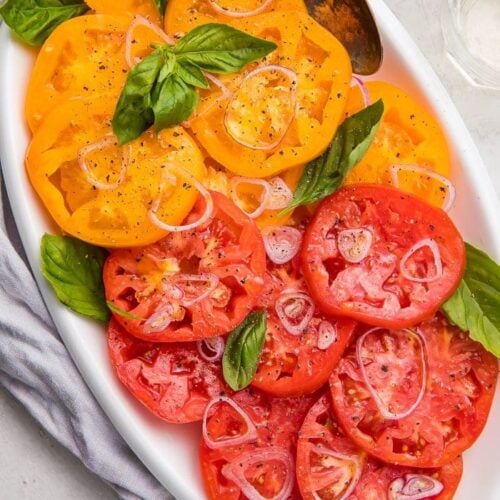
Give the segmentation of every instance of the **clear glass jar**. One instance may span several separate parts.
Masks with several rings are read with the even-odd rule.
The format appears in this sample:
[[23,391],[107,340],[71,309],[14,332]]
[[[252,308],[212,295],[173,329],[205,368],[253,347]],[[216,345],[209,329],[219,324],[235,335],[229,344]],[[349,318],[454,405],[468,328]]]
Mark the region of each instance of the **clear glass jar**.
[[448,8],[444,10],[442,22],[446,48],[449,56],[456,65],[473,84],[500,90],[500,0],[448,0]]

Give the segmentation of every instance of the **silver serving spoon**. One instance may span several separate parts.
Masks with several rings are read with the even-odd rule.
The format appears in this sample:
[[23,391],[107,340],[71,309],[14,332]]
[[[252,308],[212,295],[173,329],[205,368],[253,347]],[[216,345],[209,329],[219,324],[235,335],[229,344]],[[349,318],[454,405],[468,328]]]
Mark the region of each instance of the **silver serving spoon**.
[[370,9],[365,0],[304,0],[309,12],[312,17],[336,36],[344,46],[349,54],[351,59],[354,73],[361,75],[369,75],[375,73],[382,63],[383,51],[379,33]]

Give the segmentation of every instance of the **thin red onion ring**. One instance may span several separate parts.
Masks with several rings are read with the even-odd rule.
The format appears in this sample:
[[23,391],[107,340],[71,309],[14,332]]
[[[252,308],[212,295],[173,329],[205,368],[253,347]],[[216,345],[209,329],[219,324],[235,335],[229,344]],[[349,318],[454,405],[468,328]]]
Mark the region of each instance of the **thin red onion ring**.
[[371,103],[371,97],[364,81],[360,78],[356,76],[352,76],[352,80],[351,83],[359,87],[360,90],[362,95],[365,107],[365,108],[369,106]]
[[317,347],[321,350],[327,350],[337,339],[337,331],[336,327],[329,321],[324,320],[319,324],[318,331],[318,340]]
[[[320,444],[312,447],[312,451],[319,455],[326,455],[331,456],[339,460],[349,461],[353,464],[355,468],[353,476],[346,491],[338,500],[344,500],[348,499],[355,489],[361,477],[362,471],[362,467],[358,456],[354,455],[347,455],[340,453],[334,451]],[[315,491],[311,491],[312,495],[316,500],[321,500],[321,497],[318,496]]]
[[[430,238],[425,238],[415,243],[402,257],[399,264],[401,275],[407,280],[419,283],[431,283],[441,278],[443,274],[443,265],[439,248],[436,242]],[[434,276],[422,278],[417,278],[411,275],[406,268],[406,264],[409,258],[418,250],[425,247],[429,247],[433,255],[436,271]]]
[[211,110],[220,102],[224,100],[229,99],[232,95],[231,91],[228,88],[222,81],[213,75],[209,73],[204,72],[204,76],[222,91],[221,95],[215,99],[207,106],[200,111],[196,111],[189,119],[184,121],[182,125],[187,128],[190,128],[192,123],[194,120],[203,116]]
[[[427,363],[425,351],[425,340],[421,333],[417,330],[416,332],[406,329],[401,332],[411,335],[417,340],[420,345],[422,370],[420,389],[415,401],[406,411],[399,413],[394,413],[388,410],[378,394],[369,381],[368,376],[362,358],[361,351],[364,341],[368,335],[383,328],[377,327],[369,330],[359,337],[356,343],[356,357],[361,373],[363,380],[379,411],[383,418],[387,420],[400,420],[412,414],[421,402],[426,390],[427,372]],[[399,331],[394,331],[394,333],[399,333]]]
[[[296,336],[301,335],[307,327],[314,314],[315,309],[314,302],[310,296],[304,292],[290,291],[283,291],[275,302],[275,310],[283,326],[289,334]],[[298,317],[303,314],[302,320],[295,326],[290,320]],[[293,302],[290,304],[286,303]]]
[[[232,399],[224,396],[220,396],[211,400],[205,409],[202,424],[202,432],[205,443],[210,449],[217,449],[229,446],[237,445],[248,442],[255,441],[257,438],[257,431],[253,422],[243,409]],[[212,440],[208,435],[207,427],[207,423],[210,411],[213,406],[219,403],[225,403],[232,407],[242,418],[247,427],[247,431],[245,434],[226,438],[216,441]]]
[[[243,454],[233,462],[227,464],[222,467],[222,474],[228,479],[234,482],[248,499],[255,500],[284,500],[289,498],[293,488],[295,476],[295,468],[293,458],[290,452],[286,449],[274,446],[253,450]],[[281,489],[274,497],[263,497],[249,481],[245,478],[245,470],[247,466],[264,461],[270,461],[273,460],[281,461],[285,466],[286,472],[286,476]]]
[[162,331],[168,327],[172,321],[172,313],[173,309],[172,304],[168,303],[160,309],[154,313],[148,318],[144,324],[145,329],[149,333],[159,332]]
[[228,123],[228,118],[229,102],[225,114],[224,122],[227,133],[231,136],[233,140],[243,146],[256,150],[268,151],[273,149],[279,145],[285,136],[295,116],[295,112],[297,99],[297,87],[298,77],[297,73],[290,69],[279,65],[267,65],[265,66],[258,67],[247,74],[240,85],[243,85],[245,81],[260,73],[267,71],[274,71],[284,73],[291,81],[291,87],[290,96],[292,107],[294,112],[290,114],[290,118],[283,130],[282,135],[272,143],[260,145],[249,143],[235,136],[232,132]]
[[193,187],[197,189],[204,199],[205,203],[205,210],[198,220],[189,224],[175,226],[165,223],[158,218],[157,213],[159,207],[162,200],[164,188],[167,183],[175,185],[177,179],[167,168],[160,186],[160,192],[157,198],[154,200],[148,213],[149,218],[154,225],[166,231],[173,232],[180,232],[192,230],[202,225],[212,217],[214,209],[212,197],[209,191],[190,173],[183,168],[176,166],[175,169],[181,171],[184,177],[188,178]]
[[264,243],[267,255],[272,262],[279,265],[287,263],[296,256],[300,248],[302,240],[302,232],[295,228],[290,226],[279,226],[275,227],[269,226],[262,231]]
[[253,16],[259,14],[265,10],[266,10],[273,0],[265,0],[262,5],[251,10],[247,11],[236,11],[220,6],[217,0],[209,0],[210,6],[217,12],[228,17],[235,18],[241,18]]
[[390,483],[388,490],[388,500],[421,500],[438,495],[443,491],[444,485],[436,479],[430,476],[422,474],[406,474],[405,479],[401,478],[397,478]]
[[271,189],[271,193],[267,202],[266,209],[271,210],[280,210],[286,208],[291,202],[293,197],[293,193],[286,183],[281,177],[277,176],[268,181]]
[[[217,337],[209,338],[200,340],[196,342],[198,352],[203,359],[209,362],[215,362],[219,361],[222,357],[224,352],[225,345],[225,341],[223,337],[219,336]],[[211,352],[214,354],[206,354],[206,350]]]
[[122,165],[116,182],[112,183],[108,183],[97,180],[92,173],[86,159],[87,155],[96,150],[100,150],[111,145],[119,145],[115,136],[110,135],[99,141],[80,148],[77,154],[77,160],[79,165],[85,176],[86,181],[97,189],[104,190],[114,190],[125,181],[128,167],[130,160],[130,152],[128,146],[122,146]]
[[[260,179],[242,177],[238,176],[233,176],[230,181],[231,191],[231,197],[235,204],[251,218],[258,218],[266,210],[268,201],[271,194],[271,188],[269,184],[266,180]],[[241,184],[251,184],[263,187],[263,190],[259,202],[259,206],[251,213],[246,212],[242,206],[241,201],[237,192],[237,187]]]
[[389,167],[392,182],[394,187],[399,188],[400,185],[398,173],[402,170],[411,172],[415,172],[424,176],[432,178],[445,185],[447,189],[445,198],[443,202],[442,209],[447,212],[450,210],[453,205],[456,198],[456,189],[453,183],[446,177],[436,172],[424,167],[417,165],[412,165],[396,164]]
[[198,275],[194,274],[177,274],[172,280],[172,282],[178,285],[180,283],[188,283],[192,282],[196,283],[203,282],[208,282],[209,286],[198,296],[194,298],[189,299],[185,298],[185,293],[180,300],[182,307],[190,307],[195,304],[203,300],[209,296],[217,287],[219,283],[219,277],[212,273],[203,273]]
[[137,27],[143,26],[151,30],[168,44],[173,46],[174,40],[165,33],[162,29],[140,14],[136,14],[130,24],[125,36],[125,59],[129,68],[131,68],[140,61],[140,58],[132,58],[133,35]]
[[341,231],[338,235],[337,240],[338,249],[343,258],[350,263],[358,263],[364,260],[370,251],[373,239],[372,233],[369,229],[363,228],[353,228]]

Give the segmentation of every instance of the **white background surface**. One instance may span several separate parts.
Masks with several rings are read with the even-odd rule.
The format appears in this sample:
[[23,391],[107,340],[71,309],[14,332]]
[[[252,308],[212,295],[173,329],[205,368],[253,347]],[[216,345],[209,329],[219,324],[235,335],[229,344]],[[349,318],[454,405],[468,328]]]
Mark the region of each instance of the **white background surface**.
[[[115,497],[112,491],[94,476],[87,472],[81,464],[43,432],[11,397],[0,389],[0,500],[36,499],[40,500],[79,499],[110,499]],[[456,70],[445,56],[440,29],[440,11],[447,0],[385,0],[400,19],[430,61],[450,93],[480,150],[498,193],[500,192],[500,92],[479,89],[470,85]]]

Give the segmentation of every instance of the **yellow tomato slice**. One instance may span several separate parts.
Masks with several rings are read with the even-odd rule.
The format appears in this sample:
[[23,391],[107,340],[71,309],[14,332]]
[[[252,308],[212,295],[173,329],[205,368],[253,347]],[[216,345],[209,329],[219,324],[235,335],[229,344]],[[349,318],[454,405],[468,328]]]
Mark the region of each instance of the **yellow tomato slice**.
[[[210,96],[204,96],[203,110],[190,119],[190,125],[198,141],[216,161],[235,174],[251,177],[269,177],[277,173],[303,164],[320,155],[330,143],[342,118],[351,80],[351,68],[349,56],[338,40],[307,15],[295,12],[275,12],[232,23],[235,27],[259,37],[275,41],[279,47],[257,66],[246,68],[242,73],[226,76],[221,79],[232,95],[225,96],[217,86],[212,86],[216,97],[210,105]],[[287,78],[284,72],[295,72],[296,79]],[[278,144],[274,143],[275,138],[282,139]]]
[[148,18],[155,23],[159,24],[161,20],[160,14],[153,0],[85,0],[89,7],[99,14],[121,15],[132,16],[136,14],[140,14]]
[[[253,12],[257,14],[262,14],[277,11],[286,11],[307,12],[304,1],[302,0],[170,0],[168,3],[165,18],[165,29],[169,34],[173,34],[187,32],[197,26],[203,24],[216,22],[229,24],[236,19],[231,13],[237,13],[241,16]],[[252,15],[251,18],[256,17]]]
[[[113,140],[110,123],[114,108],[114,99],[106,95],[95,99],[70,99],[60,104],[50,112],[34,136],[27,155],[26,164],[31,182],[45,206],[59,226],[66,232],[90,243],[107,247],[129,247],[152,243],[166,234],[149,220],[148,213],[154,201],[160,197],[161,202],[157,212],[158,218],[168,224],[175,225],[180,224],[193,207],[198,194],[189,181],[189,177],[184,178],[179,167],[201,181],[206,173],[202,154],[190,136],[180,127],[163,130],[156,138],[150,130],[128,145],[121,147]],[[173,174],[177,180],[176,186],[171,187],[164,176],[170,165],[175,167]],[[82,168],[81,157],[82,151],[87,151],[84,162],[88,168],[87,175]],[[111,138],[103,147],[92,147],[107,138]],[[105,187],[96,187],[97,183]]]
[[[424,199],[436,206],[442,206],[446,196],[446,189],[441,181],[425,173],[425,168],[447,177],[450,172],[450,160],[446,139],[438,122],[427,109],[399,88],[385,82],[368,82],[366,86],[372,102],[383,98],[385,109],[383,119],[373,142],[364,158],[347,176],[346,184],[361,183],[371,183],[394,184],[394,175],[399,188]],[[350,94],[346,110],[347,114],[351,115],[362,109],[364,105],[360,91],[356,86]],[[411,171],[410,165],[421,167]],[[399,164],[404,168],[396,168]]]

